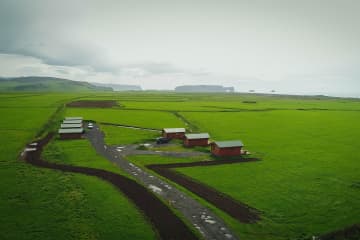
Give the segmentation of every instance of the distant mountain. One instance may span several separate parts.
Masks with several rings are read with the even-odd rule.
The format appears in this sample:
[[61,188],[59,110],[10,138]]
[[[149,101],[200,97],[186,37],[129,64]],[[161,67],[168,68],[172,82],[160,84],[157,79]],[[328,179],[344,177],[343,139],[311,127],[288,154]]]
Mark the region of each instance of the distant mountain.
[[234,87],[224,87],[220,85],[184,85],[180,86],[177,86],[175,89],[176,92],[234,92]]
[[118,84],[113,84],[101,83],[97,83],[93,82],[90,84],[96,85],[94,86],[105,87],[109,87],[113,89],[115,91],[140,91],[142,90],[141,86],[137,85]]
[[92,91],[112,91],[112,88],[108,87],[95,86],[87,82],[79,81],[74,81],[66,79],[57,78],[49,77],[40,77],[33,76],[29,77],[4,78],[0,78],[0,91],[4,92],[5,91],[17,91],[40,92],[47,92],[45,91],[54,92],[69,92]]

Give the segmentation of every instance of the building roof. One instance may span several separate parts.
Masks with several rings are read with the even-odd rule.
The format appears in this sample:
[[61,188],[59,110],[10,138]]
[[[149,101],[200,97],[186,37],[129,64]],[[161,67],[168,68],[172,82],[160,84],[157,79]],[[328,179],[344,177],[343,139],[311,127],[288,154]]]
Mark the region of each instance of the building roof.
[[185,134],[185,137],[188,139],[209,139],[210,137],[208,133],[197,133],[195,134]]
[[81,123],[69,124],[66,123],[64,124],[65,123],[61,124],[61,128],[81,128],[82,126],[82,124]]
[[64,119],[63,124],[81,124],[82,122],[82,120],[65,120]]
[[65,120],[83,120],[83,117],[65,117]]
[[215,141],[214,144],[216,144],[218,147],[223,148],[237,147],[241,147],[244,146],[242,142],[239,140],[234,140],[232,141]]
[[180,133],[178,132],[182,133],[185,133],[186,129],[185,131],[185,128],[165,128],[162,130],[166,133]]
[[65,128],[67,129],[62,128],[58,130],[58,133],[62,134],[71,133],[83,133],[84,129],[83,131],[83,128]]

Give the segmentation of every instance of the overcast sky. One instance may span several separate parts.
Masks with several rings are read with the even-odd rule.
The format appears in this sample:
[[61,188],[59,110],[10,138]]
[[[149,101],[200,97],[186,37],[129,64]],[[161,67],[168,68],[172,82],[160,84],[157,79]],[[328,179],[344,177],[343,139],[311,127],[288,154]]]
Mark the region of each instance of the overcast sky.
[[281,92],[318,93],[360,94],[360,0],[354,0],[202,0],[133,0],[63,1],[39,0],[0,0],[0,76],[21,76],[34,75],[64,77],[69,79],[124,84],[138,84],[147,89],[171,89],[180,84],[220,84],[235,87],[237,91],[247,91],[251,89],[258,91],[269,91],[273,89]]

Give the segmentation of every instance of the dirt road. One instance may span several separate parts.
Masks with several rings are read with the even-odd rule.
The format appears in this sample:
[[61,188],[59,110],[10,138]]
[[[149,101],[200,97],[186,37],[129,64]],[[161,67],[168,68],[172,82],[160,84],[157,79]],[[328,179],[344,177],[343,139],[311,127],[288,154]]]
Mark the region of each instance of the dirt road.
[[[223,221],[208,209],[188,195],[177,189],[170,184],[131,163],[124,159],[125,156],[133,152],[125,146],[107,146],[104,142],[104,135],[96,124],[94,128],[87,133],[87,137],[90,141],[98,153],[102,155],[118,165],[121,168],[133,176],[140,182],[146,186],[180,212],[188,221],[192,223],[195,228],[203,235],[205,239],[237,239],[235,235],[229,229]],[[257,218],[253,216],[252,220],[246,222],[251,222]],[[134,153],[137,153],[134,149]]]
[[[241,222],[247,223],[251,223],[255,222],[260,219],[259,212],[255,209],[228,196],[206,185],[196,181],[184,175],[179,173],[172,170],[172,168],[191,167],[202,166],[200,167],[217,165],[232,164],[239,163],[239,160],[224,160],[220,161],[211,161],[195,162],[185,163],[163,164],[159,164],[147,165],[146,167],[154,171],[160,175],[167,178],[176,183],[182,186],[211,203],[215,206]],[[253,161],[257,159],[246,159],[242,162],[249,161]]]
[[36,147],[28,147],[36,150],[26,152],[23,156],[26,162],[39,167],[58,170],[66,172],[79,173],[97,177],[109,182],[112,184],[129,198],[141,210],[154,226],[160,236],[161,239],[168,240],[180,240],[187,239],[194,240],[199,238],[191,231],[189,229],[180,218],[173,213],[169,208],[152,193],[143,186],[135,181],[124,176],[100,169],[85,167],[81,167],[62,164],[51,163],[41,159],[41,154],[43,147],[53,138],[51,133],[44,138],[38,141]]

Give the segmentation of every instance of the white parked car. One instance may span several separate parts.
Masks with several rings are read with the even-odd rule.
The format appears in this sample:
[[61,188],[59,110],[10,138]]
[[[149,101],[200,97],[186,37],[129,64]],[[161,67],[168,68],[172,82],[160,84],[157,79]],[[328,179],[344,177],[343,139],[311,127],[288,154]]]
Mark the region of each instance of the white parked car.
[[88,126],[89,129],[92,129],[93,128],[93,124],[91,123],[89,123]]

